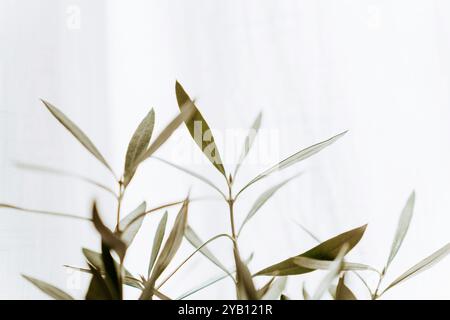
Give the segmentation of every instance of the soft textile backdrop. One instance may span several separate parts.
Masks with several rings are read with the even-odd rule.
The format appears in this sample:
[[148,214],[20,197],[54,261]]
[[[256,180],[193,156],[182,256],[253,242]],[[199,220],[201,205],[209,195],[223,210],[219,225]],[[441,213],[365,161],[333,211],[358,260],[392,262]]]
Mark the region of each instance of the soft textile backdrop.
[[[416,212],[408,235],[387,279],[391,279],[448,241],[450,198],[449,60],[450,4],[444,1],[147,1],[41,1],[39,6],[32,1],[21,2],[0,0],[0,77],[1,169],[0,200],[35,207],[88,213],[90,199],[98,197],[105,216],[112,212],[108,197],[71,180],[42,176],[16,170],[11,163],[16,160],[44,163],[85,173],[110,184],[107,175],[41,108],[38,98],[44,97],[62,108],[91,135],[119,171],[128,141],[136,125],[152,106],[157,112],[156,130],[160,130],[177,111],[173,85],[177,78],[191,94],[216,134],[222,136],[248,127],[259,111],[263,111],[263,132],[258,143],[270,143],[268,160],[244,164],[237,185],[242,184],[273,162],[311,144],[348,129],[349,133],[336,144],[304,163],[283,173],[283,178],[303,170],[303,175],[277,194],[249,224],[242,238],[242,254],[256,253],[250,267],[253,271],[305,250],[315,243],[293,223],[298,220],[323,238],[369,222],[365,238],[351,255],[352,259],[381,268],[388,253],[399,214],[412,189],[417,190]],[[65,287],[75,295],[81,296],[86,277],[67,273],[61,264],[83,264],[79,246],[99,247],[89,225],[2,211],[0,255],[1,298],[43,297],[20,278],[20,273],[26,273]],[[131,210],[145,199],[152,206],[183,198],[191,187],[195,196],[210,196],[215,194],[199,182],[151,159],[144,166],[130,188],[124,209]],[[386,294],[386,298],[449,298],[450,277],[446,261]],[[159,153],[161,157],[190,166],[223,186],[218,174],[197,152],[183,127]],[[204,239],[229,229],[226,207],[217,200],[192,203],[189,221]],[[213,276],[220,271],[199,255],[165,286],[174,297],[188,289],[206,275]],[[161,215],[157,214],[147,219],[128,258],[128,268],[138,273],[145,273],[155,227]],[[269,178],[248,192],[238,206],[238,220],[242,219],[258,194],[282,178]],[[226,280],[193,297],[200,298],[231,298],[234,293],[230,282]],[[310,277],[298,277],[288,284],[288,293],[297,298],[302,281],[311,292],[323,274],[318,273]],[[211,246],[226,264],[232,265],[230,246],[224,239]],[[193,250],[189,245],[184,245],[178,261]],[[218,143],[225,150],[226,140]],[[131,289],[128,297],[137,296]]]

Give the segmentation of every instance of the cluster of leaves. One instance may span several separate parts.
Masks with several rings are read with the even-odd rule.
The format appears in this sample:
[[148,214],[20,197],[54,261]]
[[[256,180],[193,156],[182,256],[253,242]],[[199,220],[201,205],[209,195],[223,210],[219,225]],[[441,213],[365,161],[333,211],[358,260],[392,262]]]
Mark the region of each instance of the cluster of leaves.
[[[18,164],[22,168],[41,171],[48,173],[71,176],[92,184],[112,194],[117,202],[116,224],[114,230],[105,225],[94,202],[92,209],[92,216],[88,218],[62,213],[31,209],[5,204],[0,204],[4,208],[84,220],[93,223],[101,238],[101,252],[83,249],[88,267],[65,266],[91,275],[91,281],[85,299],[123,299],[123,285],[131,286],[141,291],[140,299],[146,300],[156,298],[164,300],[172,299],[162,292],[162,286],[196,254],[200,253],[221,270],[220,275],[181,295],[176,299],[183,299],[228,277],[234,282],[238,299],[289,299],[284,293],[288,277],[312,272],[316,270],[328,270],[326,275],[314,294],[310,295],[303,286],[303,299],[321,299],[327,291],[336,300],[353,300],[357,297],[345,283],[346,274],[350,272],[356,275],[367,288],[372,299],[376,299],[393,287],[435,264],[450,252],[450,243],[446,245],[402,274],[382,291],[381,286],[385,275],[401,246],[406,235],[412,216],[415,199],[414,193],[410,196],[402,213],[388,260],[381,272],[370,266],[345,260],[347,253],[355,247],[364,235],[367,225],[350,230],[322,242],[308,230],[300,225],[310,235],[319,242],[317,246],[252,274],[247,267],[253,256],[243,260],[239,248],[239,237],[245,226],[276,192],[299,174],[293,176],[269,188],[258,197],[238,229],[235,225],[235,203],[242,194],[254,184],[274,173],[287,168],[312,156],[341,138],[346,132],[337,135],[299,151],[259,174],[235,192],[234,182],[241,167],[254,142],[262,121],[261,112],[256,118],[247,135],[241,155],[231,175],[223,165],[220,154],[208,124],[182,86],[177,82],[175,88],[180,113],[169,123],[152,142],[152,137],[155,121],[155,113],[153,108],[138,126],[129,143],[122,176],[118,176],[86,134],[61,111],[47,101],[42,101],[52,115],[112,174],[117,184],[117,191],[86,177],[55,169],[27,164]],[[231,229],[229,233],[219,234],[206,241],[202,240],[188,223],[189,195],[184,199],[149,209],[144,202],[121,220],[121,204],[127,189],[141,164],[150,157],[157,159],[200,180],[219,193],[228,205]],[[227,190],[222,190],[208,178],[169,161],[153,156],[156,152],[183,122],[198,147],[226,181]],[[166,238],[168,211],[163,214],[155,233],[147,275],[134,276],[124,265],[126,254],[147,215],[176,206],[181,206],[171,229]],[[229,239],[233,246],[234,268],[227,268],[206,246],[219,238]],[[161,278],[177,253],[184,238],[196,249],[165,278]],[[23,276],[48,295],[56,299],[74,299],[70,295],[52,285],[28,276]],[[379,277],[378,285],[372,290],[360,273],[364,271],[376,272]],[[197,125],[201,125],[202,132],[207,132],[209,140],[196,140],[195,133]],[[254,277],[267,276],[271,279],[261,288],[256,287]]]

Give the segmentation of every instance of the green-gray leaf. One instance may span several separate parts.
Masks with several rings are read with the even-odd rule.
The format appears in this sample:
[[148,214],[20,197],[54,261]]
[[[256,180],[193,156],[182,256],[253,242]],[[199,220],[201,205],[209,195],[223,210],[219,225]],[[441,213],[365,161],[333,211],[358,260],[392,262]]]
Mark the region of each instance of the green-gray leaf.
[[92,278],[86,295],[86,300],[113,300],[113,297],[107,284],[100,271],[93,266],[89,264],[90,273],[92,274]]
[[154,286],[156,281],[162,273],[167,267],[175,255],[179,248],[181,244],[183,237],[185,228],[187,223],[188,209],[188,205],[189,201],[187,199],[183,204],[183,205],[178,214],[173,227],[155,264],[150,278],[145,284],[145,287],[140,297],[141,300],[148,300],[153,298],[154,292]]
[[276,279],[265,294],[259,299],[263,300],[279,300],[281,295],[285,288],[287,283],[287,277],[283,277]]
[[354,294],[345,284],[345,273],[343,273],[343,274],[339,279],[338,286],[337,284],[335,295],[335,299],[338,300],[357,300],[356,296]]
[[302,150],[294,154],[280,162],[274,166],[268,169],[257,176],[241,189],[238,194],[242,193],[246,189],[251,185],[276,171],[279,171],[308,158],[319,152],[326,147],[332,144],[347,133],[347,130],[341,133],[326,140],[313,145]]
[[[200,285],[186,292],[177,298],[176,300],[181,300],[186,298],[222,280],[228,277],[229,277],[229,275],[225,273],[226,274],[221,274],[218,276],[213,277],[213,278],[206,281]],[[253,253],[251,256],[242,262],[246,264],[250,263],[253,258]],[[236,271],[234,266],[234,269],[230,268],[231,272],[231,273],[235,273]]]
[[[185,123],[194,141],[209,160],[226,179],[226,175],[220,155],[210,128],[200,112],[178,81],[177,81],[175,86],[178,105],[181,111],[185,107],[191,105],[195,108],[195,114],[188,120]],[[205,138],[204,133],[207,133],[210,137]]]
[[[95,267],[98,271],[99,270],[102,274],[106,272],[105,267],[103,263],[102,254],[86,248],[82,248],[82,252],[86,259],[88,263]],[[135,277],[124,267],[123,268],[126,277],[133,278]],[[115,266],[118,271],[119,269],[119,263],[115,262]]]
[[426,270],[430,268],[444,258],[448,254],[450,253],[450,242],[443,247],[435,252],[431,255],[418,263],[409,269],[395,280],[385,289],[383,293],[402,282]]
[[126,253],[127,247],[125,243],[121,240],[119,236],[113,233],[110,229],[105,226],[100,217],[97,210],[96,203],[94,202],[92,211],[93,217],[93,222],[95,227],[100,234],[104,243],[108,245],[108,247],[115,251],[118,255],[122,262]]
[[342,265],[344,257],[348,251],[349,247],[346,242],[340,249],[338,254],[336,258],[333,262],[329,269],[328,273],[319,285],[313,297],[313,300],[319,300],[328,289],[334,280],[338,275],[342,269]]
[[301,174],[297,174],[297,175],[287,179],[280,183],[274,186],[273,186],[261,194],[254,203],[246,217],[243,222],[238,232],[238,236],[239,236],[243,228],[248,222],[258,211],[278,190],[292,180],[300,175]]
[[88,177],[71,172],[40,165],[29,163],[20,162],[16,162],[15,164],[17,168],[24,170],[28,170],[55,175],[69,177],[74,178],[102,189],[117,198],[116,194],[111,188],[100,183]]
[[415,200],[415,194],[416,193],[412,192],[406,203],[405,207],[404,207],[399,220],[395,237],[391,247],[390,255],[386,264],[385,270],[387,269],[395,257],[401,246],[404,239],[406,235],[413,215]]
[[160,133],[154,140],[150,145],[146,151],[134,162],[139,164],[153,155],[170,137],[175,131],[183,122],[188,121],[192,117],[195,112],[194,106],[186,106]]
[[129,247],[140,229],[145,218],[146,206],[146,202],[143,202],[142,204],[120,221],[119,226],[119,230],[122,231],[120,234],[116,233],[120,236],[121,240],[125,243],[127,247]]
[[236,268],[236,275],[237,281],[236,286],[237,296],[238,300],[257,300],[259,297],[256,289],[250,272],[245,264],[241,260],[238,252],[235,247],[234,253]]
[[[126,275],[123,279],[123,283],[128,286],[142,290],[143,287],[140,280],[131,275],[128,271],[125,271]],[[93,274],[92,273],[91,269],[87,268],[83,268],[69,265],[64,265],[64,267],[80,272],[89,274]],[[103,276],[105,275],[104,271],[100,271],[101,275]],[[117,270],[119,269],[117,263],[116,266]]]
[[[300,256],[298,257],[294,257],[293,260],[294,263],[301,267],[314,270],[329,270],[333,264],[334,261],[326,260],[321,260]],[[369,266],[364,264],[348,262],[343,261],[342,266],[342,270],[369,270],[379,272]]]
[[57,300],[74,300],[74,298],[60,289],[52,285],[40,280],[24,275],[22,275],[23,277],[43,292],[49,296]]
[[238,171],[241,165],[248,154],[251,148],[259,130],[261,125],[262,115],[261,111],[256,118],[245,140],[244,146],[234,172],[233,176],[236,177]]
[[0,208],[7,209],[16,210],[22,212],[52,216],[66,218],[74,219],[78,220],[91,221],[91,219],[89,218],[84,217],[71,214],[62,213],[50,211],[34,209],[25,208],[9,204],[1,203],[0,204]]
[[200,253],[201,253],[214,264],[232,277],[231,273],[226,268],[213,254],[206,246],[203,246],[205,242],[203,241],[189,225],[186,226],[184,237],[197,249],[199,249]]
[[146,150],[149,144],[152,134],[154,126],[155,120],[155,114],[153,109],[152,109],[142,121],[136,130],[131,139],[129,143],[126,158],[124,172],[124,186],[126,187],[132,179],[139,164],[135,161],[139,160],[142,155]]
[[303,299],[306,300],[311,300],[312,298],[312,297],[308,291],[307,291],[305,283],[303,281],[302,287],[302,291]]
[[298,257],[304,257],[319,260],[335,260],[341,247],[347,242],[349,246],[349,252],[361,239],[366,229],[367,225],[362,226],[348,231],[330,239],[303,253],[297,256],[296,257],[292,257],[281,262],[259,271],[256,275],[278,276],[295,275],[302,274],[314,271],[314,269],[307,268],[299,266],[295,263],[295,258]]
[[159,253],[164,236],[168,217],[168,215],[167,211],[166,211],[160,221],[155,235],[154,237],[151,255],[148,270],[148,278],[150,277],[154,264]]
[[210,180],[207,178],[195,172],[180,166],[176,164],[161,158],[157,157],[154,156],[153,158],[179,170],[184,172],[200,180],[214,189],[222,195],[222,197],[226,198],[225,194]]
[[82,130],[74,123],[60,110],[54,106],[50,103],[44,100],[41,100],[49,111],[80,143],[95,157],[108,169],[115,175],[112,169],[103,156],[98,150],[96,146],[92,142]]

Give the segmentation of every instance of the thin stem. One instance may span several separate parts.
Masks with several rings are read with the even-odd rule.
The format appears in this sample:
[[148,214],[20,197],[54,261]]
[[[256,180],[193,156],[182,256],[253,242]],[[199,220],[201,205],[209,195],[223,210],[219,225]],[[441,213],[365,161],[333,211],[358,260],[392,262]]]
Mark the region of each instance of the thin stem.
[[232,195],[232,182],[231,178],[229,182],[228,180],[228,198],[227,200],[229,207],[230,220],[232,237],[233,239],[235,249],[236,247],[236,238],[237,240],[236,233],[235,223],[234,214],[234,202],[235,200]]
[[385,274],[386,270],[384,268],[379,277],[379,280],[375,290],[372,296],[372,300],[375,300],[377,299],[382,295],[378,293],[380,289],[381,284]]
[[117,200],[117,205],[116,224],[116,231],[119,232],[120,232],[120,224],[121,208],[122,200],[124,195],[125,189],[123,185],[122,181],[119,181],[119,194]]

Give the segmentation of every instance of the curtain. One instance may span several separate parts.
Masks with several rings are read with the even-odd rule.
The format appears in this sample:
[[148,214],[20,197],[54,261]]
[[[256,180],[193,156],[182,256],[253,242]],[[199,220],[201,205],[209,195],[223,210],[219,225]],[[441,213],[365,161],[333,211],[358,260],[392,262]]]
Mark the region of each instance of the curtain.
[[[38,209],[57,210],[88,216],[92,199],[97,199],[105,221],[114,222],[114,205],[108,195],[77,181],[17,169],[16,161],[37,163],[85,174],[111,186],[111,178],[44,109],[38,98],[49,100],[63,110],[89,134],[118,172],[122,169],[127,145],[136,126],[153,106],[156,113],[155,133],[160,131],[178,112],[174,87],[177,79],[193,98],[211,127],[228,171],[233,169],[244,139],[242,135],[261,111],[263,115],[261,131],[235,182],[237,188],[271,165],[305,147],[347,130],[347,134],[332,146],[308,160],[261,181],[243,194],[236,206],[236,218],[239,225],[258,196],[273,185],[299,172],[303,174],[276,193],[247,225],[239,241],[243,257],[254,256],[248,267],[253,272],[311,248],[316,242],[297,226],[300,222],[323,240],[368,222],[365,238],[348,256],[351,261],[365,263],[381,269],[386,260],[402,208],[413,189],[416,193],[416,208],[409,232],[384,284],[448,242],[450,173],[449,112],[449,4],[444,1],[360,1],[237,0],[103,1],[5,1],[0,1],[0,127],[1,133],[0,200]],[[98,239],[89,224],[2,210],[0,233],[0,276],[3,283],[0,298],[32,298],[41,294],[19,277],[23,273],[52,283],[81,298],[88,278],[60,267],[65,264],[84,265],[80,247],[98,248]],[[203,200],[193,201],[189,210],[189,223],[204,240],[231,229],[227,209],[215,192],[199,181],[151,158],[141,167],[129,189],[122,208],[129,213],[144,200],[152,207],[190,195]],[[191,140],[183,127],[156,154],[208,177],[222,189],[227,185]],[[447,259],[432,269],[386,293],[386,299],[449,298],[444,284],[450,282]],[[190,261],[163,287],[174,298],[207,278],[220,274],[220,270],[199,254]],[[154,231],[163,212],[148,216],[128,255],[126,265],[134,274],[146,274]],[[288,283],[287,294],[298,299],[302,284],[312,293],[325,273],[319,272],[310,275],[293,277]],[[228,278],[191,297],[200,299],[231,298],[236,294]],[[208,246],[225,265],[233,267],[231,244],[223,238]],[[174,267],[194,250],[185,242],[173,263]],[[359,279],[350,278],[353,286],[364,295]],[[178,208],[169,209],[169,227],[173,222]],[[376,275],[364,274],[372,286],[376,285]],[[133,288],[126,291],[128,299],[139,295]],[[258,286],[266,280],[257,278]]]

